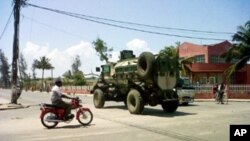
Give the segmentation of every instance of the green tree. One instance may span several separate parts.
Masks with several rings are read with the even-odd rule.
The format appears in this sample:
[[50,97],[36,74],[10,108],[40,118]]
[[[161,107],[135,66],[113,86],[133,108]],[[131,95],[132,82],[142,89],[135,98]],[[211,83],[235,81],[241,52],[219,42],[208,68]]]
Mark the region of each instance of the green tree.
[[51,65],[50,60],[50,59],[45,57],[45,56],[42,57],[40,57],[40,60],[34,60],[33,64],[33,68],[41,69],[42,71],[42,88],[41,86],[42,90],[41,88],[42,91],[44,89],[43,85],[44,79],[44,70],[47,70],[55,68]]
[[107,64],[109,61],[110,56],[111,58],[111,53],[113,50],[113,48],[106,47],[108,46],[106,44],[102,39],[98,38],[95,40],[97,41],[93,41],[92,44],[93,44],[95,49],[99,56],[101,61],[105,61]]
[[250,59],[250,20],[246,22],[244,26],[239,26],[238,29],[237,33],[235,33],[232,38],[232,39],[234,42],[233,46],[225,53],[221,56],[228,62],[232,61],[233,60],[237,60],[236,63],[232,64],[229,68],[225,70],[225,73],[228,79],[238,70],[239,70],[245,66]]
[[67,80],[67,78],[70,79],[72,78],[73,80],[73,84],[79,86],[84,85],[85,83],[85,78],[83,73],[80,69],[79,71],[79,67],[81,66],[81,61],[79,55],[77,55],[74,60],[73,64],[72,65],[72,75],[70,71],[66,72],[64,75],[66,78]]
[[169,61],[168,63],[169,69],[170,70],[173,72],[176,70],[181,71],[182,76],[188,76],[186,75],[190,72],[187,66],[187,64],[192,64],[194,58],[193,57],[181,58],[180,59],[179,54],[178,47],[180,46],[180,42],[176,42],[176,46],[166,46],[164,49],[160,51],[160,54],[162,54],[166,55]]
[[179,64],[179,60],[178,49],[177,51],[176,47],[172,46],[167,46],[162,50],[161,50],[159,55],[163,57],[164,57],[167,62],[166,63],[166,67],[169,69],[166,69],[170,72],[170,76],[171,75],[177,74],[176,73],[179,69],[178,70]]
[[74,79],[73,78],[73,76],[70,70],[66,71],[63,75],[64,79],[63,78],[64,84],[65,85],[69,85],[70,84],[70,80]]
[[27,64],[25,59],[22,53],[20,53],[19,60],[19,67],[20,79],[21,79],[25,80],[28,79],[28,74],[26,72],[27,68]]
[[67,71],[62,75],[66,78],[69,79],[71,79],[73,77],[71,71],[69,70]]
[[10,70],[10,65],[8,64],[8,60],[5,56],[3,52],[2,52],[0,48],[0,77],[1,75],[0,79],[1,83],[0,84],[2,83],[4,86],[6,88],[10,86],[10,72],[9,68]]
[[35,81],[36,78],[36,74],[35,69],[36,71],[35,64],[37,62],[34,61],[32,65],[32,69],[31,67],[32,71],[32,76]]
[[79,71],[73,74],[74,85],[79,86],[81,86],[85,84],[86,83],[84,75],[82,71]]
[[71,67],[72,67],[72,72],[73,74],[79,71],[79,67],[81,66],[81,62],[80,57],[81,56],[77,55],[76,56],[73,63]]

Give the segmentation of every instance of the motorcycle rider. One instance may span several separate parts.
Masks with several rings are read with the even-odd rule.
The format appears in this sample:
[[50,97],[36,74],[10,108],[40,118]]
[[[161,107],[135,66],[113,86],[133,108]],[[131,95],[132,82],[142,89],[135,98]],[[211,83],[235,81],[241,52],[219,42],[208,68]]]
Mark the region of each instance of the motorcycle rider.
[[52,87],[51,94],[51,100],[52,104],[65,109],[65,113],[64,118],[66,120],[71,119],[75,116],[72,114],[71,113],[71,107],[70,103],[68,103],[62,100],[62,98],[72,99],[74,99],[62,93],[61,90],[62,82],[60,78],[55,81],[55,85]]

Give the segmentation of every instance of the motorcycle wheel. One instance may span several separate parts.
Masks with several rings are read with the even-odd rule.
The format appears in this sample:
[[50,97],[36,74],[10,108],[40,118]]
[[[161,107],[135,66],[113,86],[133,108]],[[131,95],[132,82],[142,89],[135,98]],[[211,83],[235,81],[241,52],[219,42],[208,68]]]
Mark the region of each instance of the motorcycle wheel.
[[81,110],[77,111],[79,112],[78,122],[84,126],[85,126],[89,125],[92,121],[93,120],[93,116],[92,112],[88,109],[89,110]]
[[46,112],[42,118],[41,117],[41,122],[43,125],[44,126],[49,129],[53,128],[57,126],[58,122],[52,122],[47,120],[54,118],[52,119],[57,119],[57,115],[56,114],[51,112],[47,112],[47,114]]

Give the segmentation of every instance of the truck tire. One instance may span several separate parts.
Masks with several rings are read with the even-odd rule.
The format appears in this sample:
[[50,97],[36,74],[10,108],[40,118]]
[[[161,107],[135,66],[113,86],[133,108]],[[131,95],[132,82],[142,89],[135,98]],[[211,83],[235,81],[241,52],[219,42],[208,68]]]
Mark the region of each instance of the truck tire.
[[127,107],[130,113],[133,114],[141,114],[143,112],[144,108],[144,101],[140,94],[141,93],[137,90],[133,89],[128,93],[127,100]]
[[101,89],[97,89],[94,91],[93,102],[96,108],[103,108],[105,103],[105,97],[102,90]]
[[179,101],[177,100],[173,100],[175,101],[170,101],[164,102],[162,103],[162,107],[165,112],[172,113],[176,111],[178,107],[179,103]]
[[153,54],[149,52],[144,52],[142,53],[141,53],[138,59],[137,68],[137,72],[140,77],[140,78],[147,79],[151,77],[151,73],[153,68],[153,63],[155,59]]
[[190,103],[186,102],[180,103],[184,106],[186,106]]

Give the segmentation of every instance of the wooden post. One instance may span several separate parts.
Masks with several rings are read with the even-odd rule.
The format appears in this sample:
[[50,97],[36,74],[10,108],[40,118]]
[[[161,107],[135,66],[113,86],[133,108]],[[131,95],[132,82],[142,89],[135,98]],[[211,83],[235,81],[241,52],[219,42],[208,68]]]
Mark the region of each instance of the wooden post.
[[12,81],[11,79],[12,88],[11,103],[17,104],[17,100],[19,96],[18,97],[17,90],[17,75],[18,69],[17,64],[18,66],[17,62],[19,55],[19,28],[20,12],[20,0],[15,0],[14,9],[14,33],[13,46],[13,50],[12,67]]

